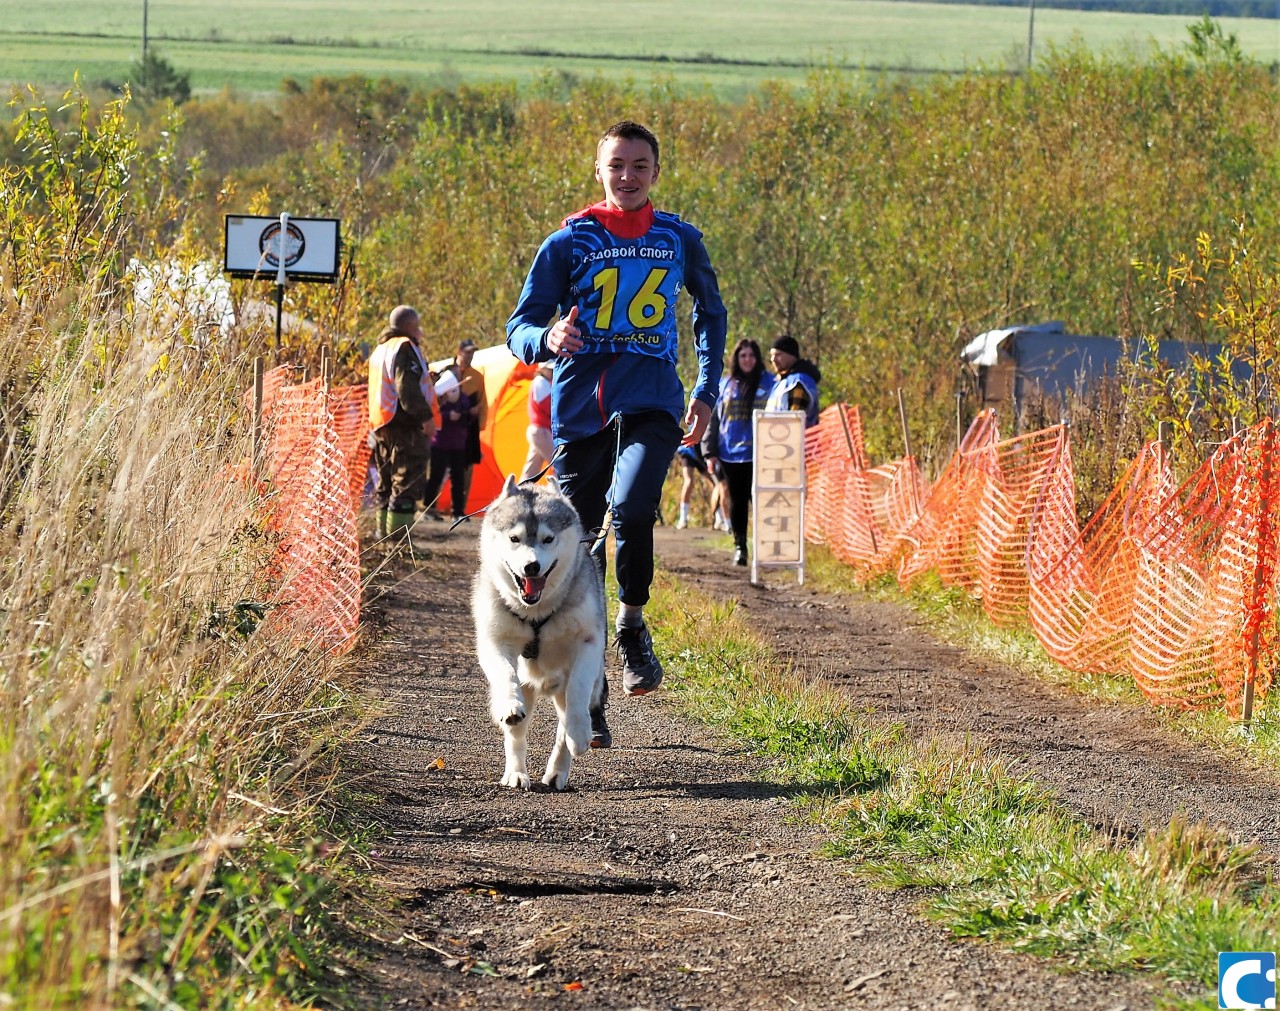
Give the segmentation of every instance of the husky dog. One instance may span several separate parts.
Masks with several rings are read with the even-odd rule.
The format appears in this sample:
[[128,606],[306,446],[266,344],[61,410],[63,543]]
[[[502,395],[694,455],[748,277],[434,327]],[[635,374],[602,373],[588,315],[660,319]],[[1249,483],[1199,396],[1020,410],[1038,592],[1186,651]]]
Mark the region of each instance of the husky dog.
[[509,475],[499,496],[488,509],[479,536],[479,567],[472,594],[478,660],[490,683],[490,716],[505,738],[505,769],[500,781],[503,786],[528,789],[527,752],[528,719],[541,695],[551,696],[559,719],[557,735],[542,782],[558,790],[567,788],[573,756],[589,750],[592,734],[589,709],[600,704],[604,689],[605,605],[601,574],[590,556],[578,514],[553,478],[546,486],[520,485]]

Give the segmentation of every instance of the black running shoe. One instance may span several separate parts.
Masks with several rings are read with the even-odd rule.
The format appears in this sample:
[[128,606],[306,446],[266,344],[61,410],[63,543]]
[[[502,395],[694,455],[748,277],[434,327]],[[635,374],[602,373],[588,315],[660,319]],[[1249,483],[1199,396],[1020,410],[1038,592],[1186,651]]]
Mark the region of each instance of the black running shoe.
[[626,695],[643,695],[655,690],[660,686],[663,678],[663,670],[653,651],[652,637],[646,625],[642,624],[638,626],[618,629],[613,643],[623,664],[623,687]]
[[748,565],[748,556],[746,548],[740,546],[735,549],[733,560],[735,565],[744,567]]
[[606,720],[605,710],[602,705],[599,709],[592,709],[590,713],[592,734],[590,745],[591,749],[607,749],[612,747],[612,735]]

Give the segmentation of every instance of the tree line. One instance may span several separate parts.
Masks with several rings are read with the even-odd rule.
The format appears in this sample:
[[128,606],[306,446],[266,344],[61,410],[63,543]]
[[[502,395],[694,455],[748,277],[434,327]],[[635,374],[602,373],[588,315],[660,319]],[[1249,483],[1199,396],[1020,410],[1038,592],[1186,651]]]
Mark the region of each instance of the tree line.
[[[1201,234],[1247,244],[1251,264],[1274,264],[1279,186],[1277,81],[1269,69],[1241,57],[1229,36],[1200,22],[1186,44],[1139,64],[1073,48],[1053,53],[1026,75],[974,73],[913,83],[826,71],[813,74],[803,88],[771,83],[737,104],[660,80],[625,83],[550,75],[523,89],[511,84],[432,89],[358,77],[287,82],[272,102],[227,93],[135,109],[147,169],[128,181],[133,225],[119,243],[133,255],[156,258],[175,250],[219,262],[227,212],[341,218],[345,253],[339,285],[298,285],[286,307],[318,322],[353,380],[388,308],[403,301],[420,307],[431,354],[444,356],[464,334],[486,344],[499,342],[534,250],[564,215],[598,198],[591,159],[602,128],[622,117],[648,122],[664,143],[656,204],[679,213],[704,231],[730,314],[731,339],[792,333],[824,372],[824,397],[863,404],[873,457],[900,451],[894,391],[904,388],[925,465],[940,461],[954,442],[956,397],[972,389],[957,350],[983,329],[1055,319],[1075,333],[1198,340],[1226,281],[1219,272],[1206,278],[1200,307],[1179,307],[1187,289],[1169,289],[1167,267],[1193,251]],[[1153,393],[1143,409],[1118,412],[1099,457],[1118,460],[1155,425],[1161,401]],[[1194,437],[1212,442],[1234,420],[1210,417]],[[250,282],[235,282],[241,298],[267,297]],[[8,131],[8,159],[31,159]],[[299,339],[292,353],[311,354],[310,340]]]

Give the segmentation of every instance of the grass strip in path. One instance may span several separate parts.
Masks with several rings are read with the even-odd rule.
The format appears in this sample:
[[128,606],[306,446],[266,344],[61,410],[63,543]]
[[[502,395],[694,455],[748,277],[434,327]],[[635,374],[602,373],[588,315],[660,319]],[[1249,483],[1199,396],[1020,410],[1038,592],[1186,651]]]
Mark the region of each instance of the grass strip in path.
[[1160,715],[1169,730],[1205,744],[1240,749],[1272,770],[1280,771],[1280,716],[1271,705],[1260,704],[1247,726],[1224,712],[1211,710],[1193,711],[1157,706],[1142,695],[1130,675],[1085,673],[1071,670],[1052,660],[1029,627],[999,628],[988,619],[979,601],[957,588],[944,586],[934,572],[926,574],[904,591],[891,574],[867,584],[859,583],[852,570],[822,548],[807,547],[806,582],[824,591],[840,593],[857,592],[910,607],[924,618],[940,639],[1045,681],[1104,702],[1124,701],[1149,706]]
[[672,659],[667,683],[680,708],[772,759],[778,780],[804,789],[800,804],[827,835],[829,856],[849,861],[858,876],[879,887],[920,890],[920,912],[958,935],[979,938],[1086,969],[1151,972],[1173,981],[1204,984],[1206,999],[1183,1007],[1215,1008],[1217,952],[1276,950],[1279,906],[1271,874],[1251,849],[1234,845],[1212,827],[1176,821],[1133,841],[1105,837],[1073,817],[1035,782],[1014,775],[973,740],[910,739],[901,725],[873,721],[840,691],[790,674],[771,650],[737,619],[733,602],[713,600],[662,573],[649,608],[661,652]]

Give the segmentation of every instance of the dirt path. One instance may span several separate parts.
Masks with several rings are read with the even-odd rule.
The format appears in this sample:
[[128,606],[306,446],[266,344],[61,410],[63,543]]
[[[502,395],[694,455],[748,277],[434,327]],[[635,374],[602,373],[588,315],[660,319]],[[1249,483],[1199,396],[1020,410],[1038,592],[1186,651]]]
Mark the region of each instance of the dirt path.
[[[375,849],[378,885],[401,903],[388,911],[352,989],[366,1007],[503,1008],[556,1003],[586,1009],[950,1009],[1075,1008],[1111,1011],[1154,1007],[1160,987],[1129,977],[1064,972],[1052,964],[956,940],[911,914],[912,895],[870,891],[812,852],[820,842],[807,826],[792,823],[787,796],[760,781],[758,763],[701,726],[680,718],[661,696],[615,700],[610,711],[616,746],[575,762],[574,789],[564,794],[501,789],[501,743],[487,718],[485,682],[474,661],[468,599],[475,531],[465,528],[436,540],[432,557],[415,570],[399,563],[377,578],[363,675],[386,711],[346,756],[387,836]],[[1277,852],[1276,827],[1262,818],[1280,799],[1276,783],[1226,757],[1192,748],[1169,735],[1144,708],[1094,705],[992,665],[976,663],[920,630],[913,614],[895,606],[818,593],[779,573],[759,588],[728,563],[728,551],[703,532],[659,529],[659,553],[665,567],[703,592],[737,599],[751,625],[805,673],[840,683],[885,716],[927,730],[967,731],[1020,760],[1025,769],[1095,824],[1132,832],[1179,811],[1236,829]],[[538,765],[548,750],[552,715],[540,709],[531,738],[531,758]],[[804,654],[794,653],[797,629],[803,629]]]

